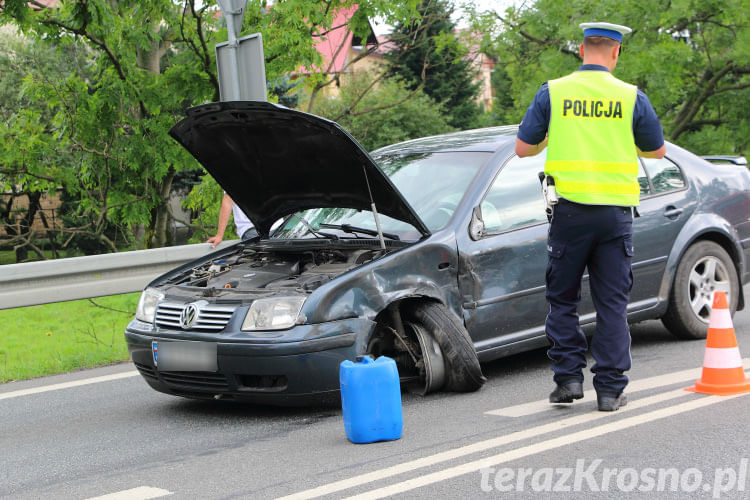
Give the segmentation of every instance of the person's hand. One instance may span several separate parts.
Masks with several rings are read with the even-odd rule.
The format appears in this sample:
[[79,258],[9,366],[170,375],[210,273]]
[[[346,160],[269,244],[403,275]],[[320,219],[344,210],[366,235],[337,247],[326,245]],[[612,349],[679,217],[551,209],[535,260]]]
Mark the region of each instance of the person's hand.
[[223,239],[223,235],[217,234],[207,240],[207,243],[210,243],[212,248],[215,248]]

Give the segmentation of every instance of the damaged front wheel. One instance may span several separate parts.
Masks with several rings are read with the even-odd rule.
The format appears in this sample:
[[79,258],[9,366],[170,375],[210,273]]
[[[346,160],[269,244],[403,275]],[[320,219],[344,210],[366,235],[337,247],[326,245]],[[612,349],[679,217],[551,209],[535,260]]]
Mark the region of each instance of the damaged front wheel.
[[396,361],[402,382],[409,390],[423,395],[443,389],[459,392],[467,392],[479,389],[486,380],[482,375],[480,366],[471,340],[466,330],[458,319],[440,304],[432,302],[402,304],[401,311],[391,308],[390,325],[382,324],[373,336],[368,347],[368,353],[376,357],[383,355],[389,356]]
[[446,376],[444,388],[449,391],[460,392],[469,392],[477,390],[487,381],[482,372],[471,338],[460,320],[441,304],[434,302],[421,302],[405,311],[405,316],[407,320],[421,325],[424,329],[439,345],[445,361]]
[[418,380],[414,381],[409,385],[409,389],[413,392],[419,393],[423,395],[440,390],[444,386],[446,375],[446,370],[444,358],[440,347],[434,338],[419,323],[405,322],[404,325],[407,334],[416,338],[419,344],[421,358],[416,362],[415,366],[419,374]]

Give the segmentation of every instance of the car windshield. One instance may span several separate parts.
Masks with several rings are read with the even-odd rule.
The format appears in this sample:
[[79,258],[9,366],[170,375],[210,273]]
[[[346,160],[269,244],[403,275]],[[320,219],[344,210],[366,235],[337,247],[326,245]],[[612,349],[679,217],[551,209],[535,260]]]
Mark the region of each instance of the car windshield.
[[[403,154],[385,153],[372,156],[431,232],[439,230],[446,226],[480,167],[487,161],[492,153],[476,152],[448,152],[444,153],[415,153]],[[288,218],[283,226],[273,233],[273,238],[280,239],[346,237],[373,238],[371,233],[377,229],[372,212],[345,208],[317,208],[299,212]],[[419,232],[410,224],[379,214],[381,228],[385,237],[397,237],[402,240],[414,240],[420,237]],[[332,225],[340,227],[327,227]]]

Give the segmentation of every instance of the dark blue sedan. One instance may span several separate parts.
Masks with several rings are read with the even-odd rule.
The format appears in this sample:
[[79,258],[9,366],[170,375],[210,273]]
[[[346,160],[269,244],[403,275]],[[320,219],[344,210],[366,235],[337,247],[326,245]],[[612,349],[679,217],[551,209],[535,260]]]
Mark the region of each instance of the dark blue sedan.
[[[480,362],[545,345],[545,284],[547,222],[538,175],[544,169],[544,154],[522,160],[513,154],[516,127],[497,127],[413,140],[368,153],[334,122],[267,103],[220,103],[196,107],[170,132],[220,183],[258,228],[258,236],[194,261],[154,280],[143,292],[137,314],[125,332],[131,356],[146,381],[157,391],[192,398],[223,398],[285,404],[337,395],[339,362],[365,353],[395,358],[403,383],[420,392],[477,390],[484,383]],[[732,311],[745,307],[741,285],[750,278],[746,264],[750,249],[750,172],[731,165],[712,164],[670,143],[664,160],[642,159],[640,171],[641,200],[634,223],[634,284],[628,309],[631,322],[659,318],[679,338],[700,338],[706,335],[713,291],[725,291]],[[579,310],[581,324],[594,323],[596,314],[586,285]]]

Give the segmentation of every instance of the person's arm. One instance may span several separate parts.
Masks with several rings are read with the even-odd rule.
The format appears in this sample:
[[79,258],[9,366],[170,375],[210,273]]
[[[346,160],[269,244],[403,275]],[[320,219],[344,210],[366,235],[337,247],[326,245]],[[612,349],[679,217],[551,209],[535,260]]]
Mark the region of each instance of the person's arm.
[[660,159],[664,157],[666,152],[666,146],[664,143],[659,149],[652,151],[643,151],[639,148],[637,148],[639,156],[646,158]]
[[645,158],[662,159],[666,152],[666,145],[664,141],[663,132],[662,128],[654,109],[645,93],[638,89],[637,94],[633,119],[633,131],[638,155]]
[[536,94],[528,108],[519,127],[516,139],[515,153],[520,157],[535,156],[546,148],[548,139],[547,135],[550,117],[550,102],[548,84],[544,83]]
[[534,156],[542,151],[547,147],[548,137],[545,137],[543,141],[537,144],[529,144],[523,141],[517,137],[516,140],[515,153],[520,157]]
[[217,232],[214,236],[208,239],[207,242],[212,244],[212,248],[215,248],[223,239],[224,235],[233,207],[233,201],[229,195],[225,193],[223,197],[219,213]]

